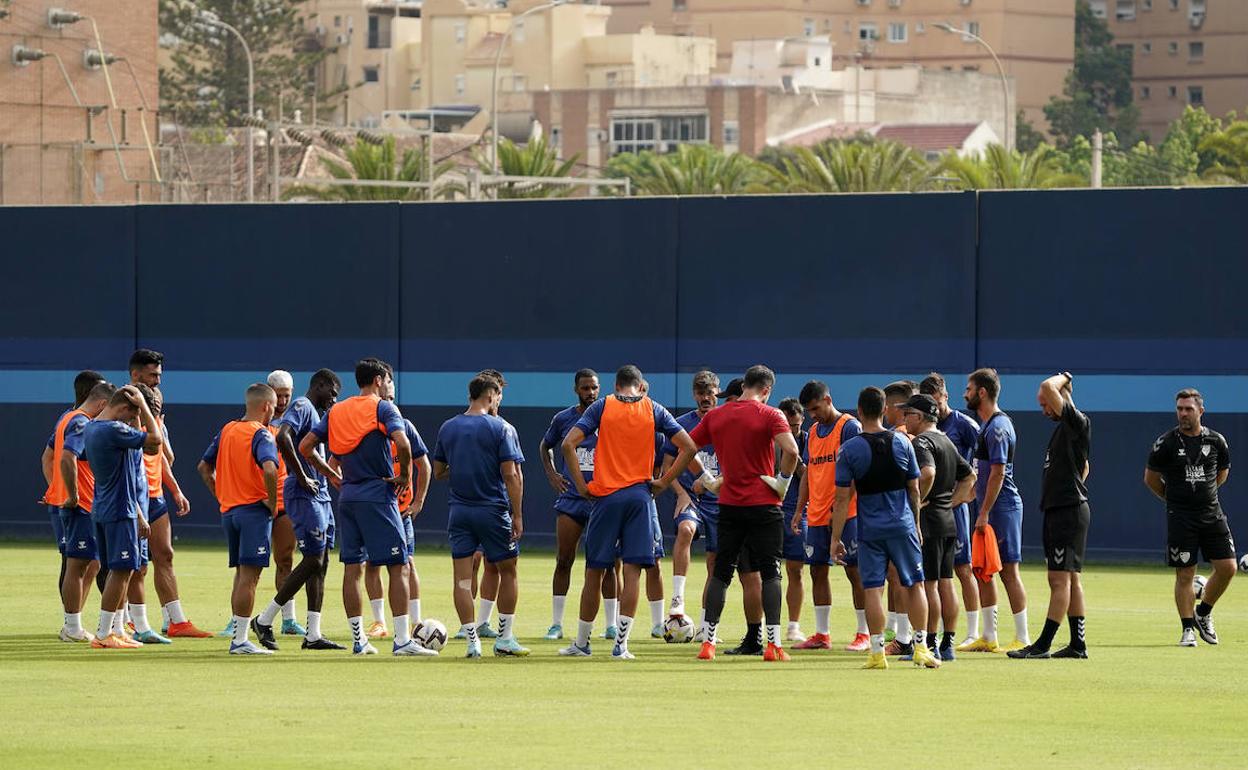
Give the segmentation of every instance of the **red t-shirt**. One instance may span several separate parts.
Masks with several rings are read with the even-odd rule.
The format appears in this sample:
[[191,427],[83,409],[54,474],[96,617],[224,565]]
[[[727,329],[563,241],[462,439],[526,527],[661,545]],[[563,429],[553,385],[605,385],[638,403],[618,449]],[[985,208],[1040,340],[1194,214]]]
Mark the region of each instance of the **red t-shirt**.
[[758,476],[775,474],[775,461],[774,438],[790,430],[782,412],[757,400],[743,400],[726,403],[710,410],[690,434],[696,446],[713,445],[724,482],[717,496],[721,504],[741,506],[780,505],[780,499]]

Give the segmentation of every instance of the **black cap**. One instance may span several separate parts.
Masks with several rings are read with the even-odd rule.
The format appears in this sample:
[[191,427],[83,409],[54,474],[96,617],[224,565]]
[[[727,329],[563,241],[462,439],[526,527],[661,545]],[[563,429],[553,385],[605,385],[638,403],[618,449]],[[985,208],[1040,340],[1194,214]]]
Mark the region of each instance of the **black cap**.
[[937,402],[929,395],[918,394],[910,397],[903,407],[904,410],[911,410],[916,411],[924,416],[934,420],[939,419],[939,410]]
[[718,399],[724,399],[731,397],[742,397],[744,381],[742,378],[733,378],[725,388],[718,393]]

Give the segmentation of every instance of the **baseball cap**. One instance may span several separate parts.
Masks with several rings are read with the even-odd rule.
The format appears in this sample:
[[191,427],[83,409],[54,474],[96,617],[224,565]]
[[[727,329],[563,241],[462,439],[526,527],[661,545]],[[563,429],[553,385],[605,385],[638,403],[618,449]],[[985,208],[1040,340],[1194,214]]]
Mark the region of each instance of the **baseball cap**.
[[731,397],[741,397],[743,394],[743,378],[733,378],[724,389],[719,392],[718,399],[725,399]]
[[918,394],[910,397],[902,409],[909,411],[916,411],[923,415],[932,419],[938,419],[939,413],[937,402],[930,396],[922,394]]

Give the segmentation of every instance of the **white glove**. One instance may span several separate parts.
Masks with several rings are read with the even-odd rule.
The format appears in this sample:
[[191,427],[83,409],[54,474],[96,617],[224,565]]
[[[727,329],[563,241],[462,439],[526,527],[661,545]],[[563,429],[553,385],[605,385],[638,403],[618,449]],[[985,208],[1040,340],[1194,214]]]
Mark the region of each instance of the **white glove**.
[[723,483],[722,477],[715,477],[708,471],[704,471],[698,480],[702,483],[704,490],[717,495]]
[[780,474],[778,477],[774,477],[766,475],[760,475],[760,479],[770,487],[782,501],[786,496],[793,477],[789,475]]

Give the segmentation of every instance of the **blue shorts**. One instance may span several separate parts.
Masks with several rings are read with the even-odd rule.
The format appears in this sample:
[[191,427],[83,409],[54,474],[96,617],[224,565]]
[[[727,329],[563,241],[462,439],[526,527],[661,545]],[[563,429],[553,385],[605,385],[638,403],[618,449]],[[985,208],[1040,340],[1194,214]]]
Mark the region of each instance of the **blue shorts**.
[[717,504],[713,511],[708,508],[699,508],[700,523],[699,534],[704,540],[704,549],[706,553],[713,553],[717,552],[719,515]]
[[95,527],[89,514],[80,508],[57,510],[62,526],[64,548],[63,552],[67,558],[87,560],[94,560],[98,558],[97,545],[95,539]]
[[260,503],[239,505],[225,512],[222,517],[222,525],[227,537],[229,560],[229,567],[234,568],[242,565],[260,567],[268,567],[270,563],[272,517],[267,507]]
[[656,562],[665,556],[663,536],[657,509],[655,502],[651,497],[650,504],[651,523],[653,542],[653,555]]
[[1002,564],[1021,563],[1021,548],[1023,511],[1019,509],[1002,511],[994,511],[989,514],[988,520],[996,535],[1001,558]]
[[385,566],[407,563],[406,539],[396,500],[391,499],[385,502],[365,501],[340,502],[337,527],[341,536],[340,561],[345,564],[359,564],[365,562]]
[[592,569],[608,569],[613,567],[617,554],[624,563],[652,566],[654,562],[655,543],[651,513],[654,504],[648,483],[638,483],[594,500],[590,519],[585,532],[586,566]]
[[557,514],[567,516],[583,528],[588,524],[591,507],[590,501],[575,494],[571,495],[564,494],[559,496],[556,500],[553,507]]
[[859,564],[859,535],[858,518],[854,517],[847,520],[843,528],[841,540],[845,547],[846,553],[842,560],[846,568],[857,568]]
[[414,526],[412,518],[410,516],[403,518],[404,531],[407,547],[407,554],[409,558],[414,556],[415,548],[415,543]]
[[451,505],[448,520],[448,535],[453,559],[470,558],[480,549],[486,561],[495,563],[515,558],[519,555],[519,545],[512,540],[512,520],[509,510],[497,508],[475,507]]
[[862,587],[866,589],[883,587],[886,582],[888,567],[890,563],[894,565],[901,583],[904,587],[911,587],[924,581],[922,566],[922,554],[917,535],[912,532],[908,534],[873,540],[860,540],[859,545],[859,565]]
[[65,535],[61,518],[61,509],[57,506],[49,505],[47,506],[49,517],[51,522],[55,540],[57,544],[57,549],[59,553],[64,554],[66,542]]
[[675,522],[678,529],[681,523],[688,521],[693,522],[695,526],[695,530],[694,539],[696,540],[698,536],[697,530],[701,522],[701,518],[696,507],[692,505],[683,509],[676,514]]
[[783,514],[783,532],[784,538],[782,548],[782,555],[785,561],[804,562],[806,557],[806,533],[808,528],[804,517],[801,523],[798,534],[792,534],[791,523],[794,513],[786,510]]
[[329,501],[317,501],[301,498],[294,498],[286,501],[286,510],[295,534],[297,547],[301,554],[315,556],[320,554],[332,547],[332,509]]
[[956,541],[954,559],[955,566],[971,563],[970,516],[968,504],[962,504],[953,510],[956,530]]
[[834,564],[831,553],[831,535],[830,526],[826,525],[807,526],[803,549],[806,565],[826,565],[830,566]]
[[150,496],[149,501],[147,519],[149,523],[153,523],[169,513],[169,509],[166,501],[163,496]]
[[94,525],[95,537],[98,554],[102,556],[103,565],[110,571],[136,571],[141,568],[137,519],[124,519],[120,521],[98,522]]

